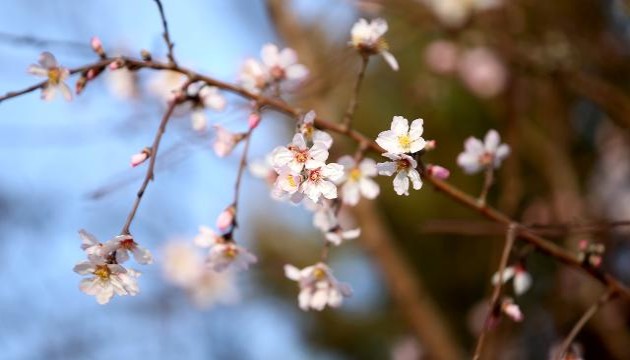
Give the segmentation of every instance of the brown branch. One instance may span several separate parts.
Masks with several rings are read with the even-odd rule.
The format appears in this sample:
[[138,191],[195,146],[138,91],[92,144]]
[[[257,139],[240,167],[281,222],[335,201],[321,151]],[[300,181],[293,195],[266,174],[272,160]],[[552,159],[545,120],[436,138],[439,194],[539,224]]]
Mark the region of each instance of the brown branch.
[[610,288],[591,306],[587,310],[573,327],[570,332],[564,340],[558,354],[557,360],[561,360],[565,358],[564,357],[571,344],[577,335],[589,320],[596,314],[598,310],[616,295]]
[[173,51],[174,45],[171,40],[168,25],[163,7],[161,0],[154,0],[159,10],[163,28],[163,38],[167,46],[168,51],[167,56],[169,60],[173,65],[177,65],[174,55]]
[[503,273],[507,265],[510,252],[513,246],[516,235],[517,224],[513,223],[508,226],[506,234],[505,244],[497,271],[499,279],[494,288],[489,305],[488,312],[485,323],[478,338],[473,357],[473,360],[477,360],[480,358],[485,338],[491,322],[496,313],[503,283]]
[[358,97],[361,85],[365,75],[369,59],[369,55],[361,54],[361,67],[358,74],[348,106],[343,118],[342,123],[345,127],[350,128],[353,117],[355,112],[358,105]]
[[[244,141],[245,141],[243,152],[240,160],[235,185],[235,189],[233,205],[235,210],[234,220],[234,224],[238,225],[237,217],[240,191],[241,183],[242,179],[247,163],[247,157],[251,140],[251,137],[254,129],[252,127],[247,133]],[[230,230],[230,235],[232,232]]]

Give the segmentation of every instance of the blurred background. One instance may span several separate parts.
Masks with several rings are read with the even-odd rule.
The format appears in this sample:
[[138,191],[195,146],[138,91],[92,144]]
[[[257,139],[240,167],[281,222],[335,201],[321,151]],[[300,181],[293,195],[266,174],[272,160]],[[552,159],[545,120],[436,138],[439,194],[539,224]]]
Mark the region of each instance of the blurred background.
[[[209,280],[196,289],[182,289],[169,271],[197,260],[189,245],[200,225],[213,226],[216,217],[230,202],[241,148],[223,160],[212,153],[213,131],[201,134],[192,130],[188,113],[172,119],[160,149],[155,182],[150,185],[131,229],[136,239],[154,253],[156,264],[139,267],[141,293],[135,297],[116,297],[105,307],[78,290],[79,277],[71,268],[84,257],[77,231],[83,227],[104,241],[118,234],[144,175],[144,168],[129,168],[129,157],[150,144],[164,107],[159,90],[169,87],[160,73],[145,71],[119,76],[110,73],[89,84],[84,93],[69,104],[60,99],[46,104],[35,92],[0,104],[0,281],[5,284],[0,291],[0,359],[175,359],[454,359],[470,357],[491,288],[490,278],[497,267],[505,231],[426,186],[407,197],[396,197],[389,178],[380,178],[381,196],[372,202],[364,200],[350,212],[364,232],[360,238],[331,251],[331,265],[338,279],[351,283],[355,294],[339,309],[304,313],[297,308],[297,285],[284,277],[282,266],[287,262],[302,268],[319,260],[323,237],[312,225],[309,211],[270,199],[267,185],[247,174],[242,193],[244,212],[237,239],[257,254],[260,262],[245,274]],[[424,159],[451,169],[451,183],[476,196],[482,187],[482,176],[466,176],[454,162],[468,136],[482,137],[493,127],[512,148],[489,195],[489,203],[524,224],[540,226],[547,238],[577,254],[581,239],[606,245],[603,268],[630,284],[630,246],[627,227],[606,225],[609,220],[630,220],[630,66],[630,3],[619,0],[415,0],[298,0],[186,1],[163,0],[178,63],[233,83],[244,59],[259,56],[261,45],[271,42],[295,48],[312,76],[288,101],[304,110],[313,109],[324,118],[339,122],[347,105],[361,59],[348,45],[350,27],[359,18],[385,17],[390,26],[386,37],[401,69],[395,73],[379,58],[371,59],[353,124],[370,138],[389,127],[393,115],[425,120],[425,138],[437,140],[438,148]],[[0,3],[0,92],[21,89],[36,82],[25,71],[44,49],[53,52],[62,65],[73,68],[96,60],[88,40],[98,34],[109,54],[137,55],[145,48],[160,60],[166,57],[159,14],[153,1],[109,1],[25,0]],[[521,324],[503,320],[487,340],[484,359],[546,359],[582,314],[603,292],[601,285],[585,275],[559,265],[517,241],[513,260],[523,261],[534,280],[532,290],[516,299],[526,318]],[[607,304],[577,337],[585,359],[630,359],[630,318],[628,302],[620,299]],[[267,111],[253,139],[250,160],[261,159],[274,147],[288,142],[294,129],[294,120]],[[222,112],[207,112],[210,123],[241,131],[247,126],[248,102],[228,95],[228,107]],[[355,144],[337,136],[331,158],[355,152]]]

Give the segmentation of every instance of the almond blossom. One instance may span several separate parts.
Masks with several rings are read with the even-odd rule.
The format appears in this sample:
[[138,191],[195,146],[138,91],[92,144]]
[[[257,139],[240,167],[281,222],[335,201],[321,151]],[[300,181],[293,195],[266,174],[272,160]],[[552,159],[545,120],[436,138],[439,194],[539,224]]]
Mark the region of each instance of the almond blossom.
[[412,122],[410,127],[407,119],[401,116],[394,116],[391,125],[391,129],[379,133],[376,142],[389,153],[394,154],[411,153],[415,153],[424,149],[426,142],[422,137],[423,129],[423,119],[417,119]]
[[305,268],[301,270],[291,265],[285,265],[284,269],[286,277],[297,282],[300,288],[300,292],[298,297],[299,307],[305,311],[312,309],[320,311],[324,309],[327,305],[335,308],[341,306],[344,297],[349,297],[352,293],[351,288],[347,284],[339,282],[333,275],[331,269],[325,264],[321,262]]
[[216,304],[230,304],[235,302],[239,297],[238,290],[235,285],[235,278],[233,273],[229,271],[219,273],[207,268],[204,263],[202,258],[198,252],[193,247],[186,243],[176,242],[172,242],[167,245],[164,250],[163,273],[167,281],[185,290],[195,305],[200,308],[208,308]]
[[123,263],[129,259],[129,252],[132,253],[135,261],[140,264],[151,264],[153,260],[151,253],[146,249],[140,246],[135,241],[131,235],[120,235],[108,241],[103,246],[103,253],[115,253],[115,258],[117,263]]
[[404,154],[399,154],[385,153],[382,155],[394,161],[380,163],[376,164],[379,175],[391,176],[396,173],[393,183],[395,192],[399,195],[409,195],[409,182],[411,181],[412,185],[415,190],[421,189],[422,185],[422,181],[419,173],[416,169],[418,163],[411,156]]
[[368,158],[364,159],[357,165],[354,159],[347,155],[340,158],[337,162],[344,167],[344,175],[340,178],[339,183],[343,184],[341,188],[343,203],[352,206],[358,204],[361,196],[370,199],[376,198],[380,192],[380,186],[371,178],[377,175],[376,161]]
[[46,84],[42,87],[41,98],[47,101],[53,100],[57,91],[61,92],[64,98],[68,101],[72,100],[72,92],[68,85],[64,82],[70,75],[69,70],[60,66],[52,53],[48,52],[42,52],[39,57],[38,64],[33,64],[28,67],[28,72],[33,75],[47,78]]
[[258,94],[268,86],[270,76],[264,66],[258,61],[254,59],[246,59],[240,72],[238,80],[242,87],[251,93]]
[[126,269],[122,266],[118,264],[107,264],[103,258],[96,256],[91,256],[88,261],[81,262],[74,267],[75,272],[82,275],[92,275],[92,277],[83,279],[80,284],[80,290],[89,295],[95,296],[99,304],[106,304],[115,294],[121,296],[129,295],[134,296],[139,293],[139,289],[136,280],[140,273],[131,269]]
[[278,82],[285,81],[300,81],[308,76],[308,69],[303,65],[298,63],[296,52],[290,48],[285,48],[281,50],[274,44],[265,44],[261,51],[261,56],[262,62],[271,78]]
[[457,161],[458,165],[462,167],[464,171],[469,174],[473,174],[489,167],[498,168],[504,159],[509,155],[510,151],[509,145],[500,143],[500,136],[496,130],[490,129],[486,135],[483,142],[477,138],[469,137],[464,144],[465,151],[459,154]]
[[513,279],[513,283],[514,291],[516,295],[522,295],[530,288],[532,284],[532,280],[531,275],[527,272],[523,266],[519,264],[514,266],[509,266],[504,269],[501,276],[497,273],[494,274],[492,278],[492,283],[496,285],[501,279],[503,284],[507,283],[509,280]]
[[220,157],[224,157],[228,156],[239,142],[245,138],[245,134],[241,133],[234,133],[220,125],[214,125],[215,133],[215,139],[213,143],[213,149],[216,155]]
[[367,56],[381,54],[390,67],[396,72],[399,68],[398,63],[394,56],[388,51],[388,45],[383,36],[388,31],[388,24],[384,19],[378,18],[369,22],[365,19],[359,19],[353,26],[351,30],[351,40],[350,44],[358,50],[362,55]]
[[191,90],[195,94],[194,98],[196,99],[193,103],[191,118],[192,118],[192,126],[195,131],[204,131],[207,126],[207,119],[204,109],[212,109],[218,111],[222,111],[226,105],[226,100],[220,92],[218,88],[213,86],[205,86],[199,83],[195,83],[196,87]]
[[239,271],[248,269],[249,265],[257,262],[257,258],[246,249],[237,245],[231,240],[229,240],[218,234],[208,227],[201,226],[199,235],[195,238],[195,242],[198,246],[210,248],[207,258],[207,263],[210,268],[217,272],[221,272],[229,268]]
[[323,166],[315,168],[309,168],[306,172],[306,176],[300,187],[301,191],[314,202],[317,202],[321,196],[327,199],[333,199],[337,197],[337,186],[333,183],[343,175],[343,166],[335,163],[330,163]]
[[325,143],[319,141],[314,143],[312,147],[308,148],[306,140],[302,134],[299,133],[294,135],[292,142],[287,147],[282,146],[275,148],[272,154],[272,160],[275,167],[280,168],[287,165],[294,173],[300,173],[304,168],[313,169],[324,166],[325,162],[329,155],[328,148]]
[[301,175],[294,173],[289,167],[285,166],[277,170],[277,175],[272,192],[272,196],[274,199],[281,200],[291,199],[295,203],[299,202],[302,194],[298,193],[303,180]]
[[310,141],[311,143],[322,142],[328,150],[332,146],[333,140],[331,136],[327,132],[315,129],[315,123],[316,115],[315,111],[312,110],[305,114],[301,121],[299,125],[299,131],[304,137],[306,141]]

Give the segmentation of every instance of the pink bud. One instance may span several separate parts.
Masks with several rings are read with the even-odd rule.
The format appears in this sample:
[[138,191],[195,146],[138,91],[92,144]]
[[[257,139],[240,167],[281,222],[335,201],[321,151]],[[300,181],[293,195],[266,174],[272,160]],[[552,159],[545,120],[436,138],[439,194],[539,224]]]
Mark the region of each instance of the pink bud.
[[216,225],[219,230],[219,231],[224,232],[228,230],[233,226],[235,214],[235,206],[231,205],[223,211],[218,217],[217,220]]
[[427,167],[427,171],[429,175],[439,179],[443,180],[447,179],[450,175],[450,171],[447,169],[441,166],[437,165],[430,165]]
[[250,130],[256,128],[259,124],[261,120],[261,118],[260,113],[256,112],[253,112],[249,115],[248,120],[248,125]]
[[92,68],[88,70],[87,74],[87,78],[90,80],[92,80],[96,75],[96,70],[93,68]]
[[92,48],[96,53],[100,55],[104,52],[103,50],[102,43],[99,37],[95,36],[93,37],[92,38],[90,44]]
[[585,251],[587,249],[588,245],[588,241],[586,240],[580,240],[579,244],[579,248],[581,251]]
[[119,65],[118,61],[113,61],[113,62],[109,64],[109,69],[112,70],[116,70],[120,68],[120,63]]
[[435,149],[437,145],[436,141],[434,140],[429,140],[427,141],[426,141],[424,149],[426,151],[430,151]]
[[513,303],[514,302],[510,299],[505,299],[507,300],[504,300],[501,306],[503,313],[513,320],[513,321],[518,322],[522,321],[524,318],[524,316],[520,309],[518,305]]
[[151,152],[150,149],[146,148],[140,152],[131,156],[131,167],[135,167],[141,164],[147,160],[150,156]]
[[602,257],[598,255],[592,255],[589,257],[589,261],[592,266],[596,268],[600,267],[600,266],[602,262]]

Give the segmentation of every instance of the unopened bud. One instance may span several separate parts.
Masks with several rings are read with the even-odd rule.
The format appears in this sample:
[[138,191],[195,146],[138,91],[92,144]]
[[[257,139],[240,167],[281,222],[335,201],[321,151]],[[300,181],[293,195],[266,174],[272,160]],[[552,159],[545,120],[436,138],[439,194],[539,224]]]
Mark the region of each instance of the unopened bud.
[[150,52],[148,50],[144,49],[142,49],[140,53],[141,54],[141,58],[145,61],[150,61],[152,60],[152,56]]
[[90,43],[91,47],[96,54],[98,54],[101,58],[105,58],[106,56],[105,52],[103,48],[102,43],[99,37],[93,36]]
[[152,152],[151,148],[146,147],[140,152],[131,156],[131,166],[134,167],[138,166],[144,162],[151,156]]
[[426,151],[430,151],[435,149],[437,145],[436,140],[430,140],[426,141],[424,149]]
[[256,128],[259,124],[261,120],[261,116],[259,112],[256,111],[251,113],[250,114],[248,117],[248,125],[250,130]]
[[502,312],[515,322],[521,322],[524,318],[523,314],[520,309],[520,307],[516,304],[515,304],[511,298],[507,298],[502,302],[501,307]]
[[119,59],[116,59],[112,62],[111,62],[109,66],[110,70],[116,70],[123,67],[124,66],[124,62],[122,59],[118,58]]
[[428,175],[437,178],[441,180],[443,180],[447,179],[450,175],[450,171],[447,169],[441,166],[437,165],[428,165],[427,167],[427,171]]
[[234,225],[234,221],[236,210],[235,205],[230,205],[221,213],[217,219],[216,225],[218,230],[222,232],[226,232],[228,230]]
[[86,85],[88,80],[85,76],[86,75],[82,75],[78,80],[75,85],[75,91],[77,95],[81,93],[84,89]]

